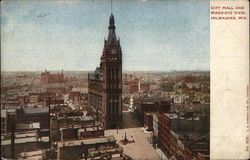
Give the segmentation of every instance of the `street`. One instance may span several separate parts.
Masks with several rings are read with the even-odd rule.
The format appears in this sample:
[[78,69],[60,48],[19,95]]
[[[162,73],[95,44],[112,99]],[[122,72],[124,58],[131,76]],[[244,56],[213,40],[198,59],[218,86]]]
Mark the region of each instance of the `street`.
[[[105,130],[105,136],[107,136],[114,135],[114,136],[117,141],[117,143],[121,145],[122,148],[123,146],[124,152],[125,154],[129,155],[132,159],[139,160],[160,160],[160,158],[153,147],[150,144],[148,140],[151,134],[149,133],[145,133],[140,126],[137,128],[133,128],[119,129],[117,135],[117,130],[115,129],[109,130]],[[126,136],[129,141],[134,141],[135,142],[129,143],[125,145],[121,143],[121,140],[123,140],[125,136],[125,132],[126,134]]]
[[135,113],[133,112],[127,111],[123,111],[123,128],[129,128],[142,127],[142,126],[138,120],[135,116]]

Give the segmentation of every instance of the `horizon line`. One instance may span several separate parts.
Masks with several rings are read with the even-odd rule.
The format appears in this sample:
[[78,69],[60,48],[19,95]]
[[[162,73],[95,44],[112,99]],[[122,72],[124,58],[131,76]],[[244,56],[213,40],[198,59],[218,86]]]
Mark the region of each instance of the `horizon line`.
[[[210,72],[210,70],[204,70],[200,69],[202,70],[171,70],[167,71],[161,70],[124,70],[121,72]],[[94,70],[48,70],[46,71],[53,72],[63,72],[61,71],[66,72],[94,72]],[[16,71],[18,70],[14,71],[16,70],[5,71],[1,70],[0,72],[43,72],[46,70],[38,70],[34,71],[30,70],[24,70]]]

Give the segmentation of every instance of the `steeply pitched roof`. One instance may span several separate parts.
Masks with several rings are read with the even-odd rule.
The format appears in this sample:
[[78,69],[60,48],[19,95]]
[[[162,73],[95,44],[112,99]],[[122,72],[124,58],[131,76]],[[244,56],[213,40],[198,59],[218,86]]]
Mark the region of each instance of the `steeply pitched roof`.
[[92,79],[95,80],[93,79],[98,80],[102,80],[103,77],[102,70],[100,67],[97,67],[94,73],[89,73],[88,76],[89,79]]

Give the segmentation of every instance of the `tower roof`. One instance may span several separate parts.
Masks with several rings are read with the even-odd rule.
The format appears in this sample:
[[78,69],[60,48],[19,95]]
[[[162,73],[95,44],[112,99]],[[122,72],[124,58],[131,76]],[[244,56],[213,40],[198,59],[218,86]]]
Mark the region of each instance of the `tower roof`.
[[106,44],[111,44],[113,40],[114,41],[116,42],[117,40],[115,30],[115,22],[113,14],[110,15],[109,24],[109,28],[108,26],[109,30],[109,33],[107,42],[109,42]]
[[111,27],[115,27],[115,24],[114,26],[115,22],[114,17],[112,13],[111,13],[109,21],[109,29]]
[[109,28],[108,26],[109,32],[107,40],[104,41],[104,45],[103,54],[107,54],[111,53],[111,48],[112,50],[112,54],[115,53],[119,53],[121,52],[121,48],[120,46],[119,39],[118,41],[116,36],[115,29],[115,22],[114,15],[111,13],[109,20]]

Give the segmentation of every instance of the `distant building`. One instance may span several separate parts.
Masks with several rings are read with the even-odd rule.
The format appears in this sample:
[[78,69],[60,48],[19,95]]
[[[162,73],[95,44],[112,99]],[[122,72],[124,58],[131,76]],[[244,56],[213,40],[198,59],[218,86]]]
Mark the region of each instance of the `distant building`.
[[41,73],[41,83],[43,84],[47,84],[60,83],[64,83],[64,77],[63,70],[60,74],[59,71],[57,74],[53,74],[46,70],[44,71],[46,72]]
[[139,85],[139,92],[149,92],[150,90],[150,83],[144,82],[140,82]]
[[131,94],[140,92],[139,91],[139,81],[133,80],[134,81],[129,81],[128,86],[130,95]]
[[[165,113],[170,112],[170,105],[171,105],[169,101],[164,101],[150,100],[146,100],[142,99],[139,103],[137,110],[139,121],[140,119],[140,122],[144,124],[145,122],[145,115],[148,113]],[[152,116],[150,119],[151,119],[150,121],[152,120]]]
[[103,123],[104,128],[108,129],[113,128],[121,127],[122,121],[122,53],[121,49],[120,42],[116,37],[115,30],[115,23],[113,14],[111,14],[109,21],[109,32],[108,39],[104,41],[104,46],[103,53],[101,57],[100,67],[96,68],[95,73],[88,73],[88,89],[89,95],[88,99],[89,105],[90,110],[97,120]]

